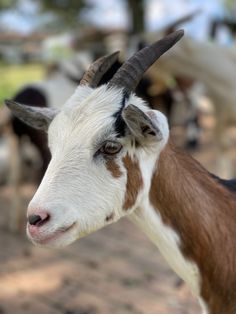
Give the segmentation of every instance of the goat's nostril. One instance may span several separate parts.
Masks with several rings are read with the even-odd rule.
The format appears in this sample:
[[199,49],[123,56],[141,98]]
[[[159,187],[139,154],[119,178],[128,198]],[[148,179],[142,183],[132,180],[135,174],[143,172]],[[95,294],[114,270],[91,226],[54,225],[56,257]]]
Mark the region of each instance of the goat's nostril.
[[39,226],[40,226],[47,221],[48,221],[49,217],[49,215],[48,214],[42,215],[35,215],[33,214],[28,217],[28,221],[30,225]]
[[42,221],[42,220],[41,216],[37,215],[30,215],[28,218],[28,220],[29,224],[34,225],[36,225]]

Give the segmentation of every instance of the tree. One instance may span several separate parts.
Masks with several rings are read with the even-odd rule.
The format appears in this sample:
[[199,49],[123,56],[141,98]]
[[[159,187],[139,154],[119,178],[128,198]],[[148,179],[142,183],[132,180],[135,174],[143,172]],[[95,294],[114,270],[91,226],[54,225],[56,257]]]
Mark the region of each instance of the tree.
[[230,12],[234,12],[235,14],[236,6],[235,0],[224,0],[224,3],[226,7],[229,11]]
[[0,3],[0,11],[3,10],[11,8],[12,6],[16,4],[17,1],[15,0],[1,0]]
[[127,0],[128,6],[128,8],[130,12],[130,17],[132,22],[132,26],[131,33],[134,34],[142,33],[145,29],[145,0]]
[[70,28],[75,26],[79,24],[79,13],[84,7],[88,7],[88,5],[85,0],[41,0],[39,2],[43,11],[52,13],[56,16],[63,27],[67,27]]

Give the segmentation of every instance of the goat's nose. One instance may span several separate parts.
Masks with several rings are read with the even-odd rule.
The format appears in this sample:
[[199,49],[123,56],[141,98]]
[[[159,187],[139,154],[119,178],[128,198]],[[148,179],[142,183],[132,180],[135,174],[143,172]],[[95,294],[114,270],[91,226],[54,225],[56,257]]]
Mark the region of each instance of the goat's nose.
[[33,226],[37,226],[37,227],[41,226],[49,220],[50,216],[48,213],[44,212],[39,212],[41,213],[33,214],[29,215],[28,218],[28,223]]

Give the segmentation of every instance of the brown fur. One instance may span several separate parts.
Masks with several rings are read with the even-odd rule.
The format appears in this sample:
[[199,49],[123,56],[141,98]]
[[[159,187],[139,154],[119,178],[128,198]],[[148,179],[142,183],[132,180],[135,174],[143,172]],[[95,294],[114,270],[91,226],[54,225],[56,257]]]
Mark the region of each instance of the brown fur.
[[122,171],[121,173],[119,165],[115,162],[115,160],[114,159],[109,159],[108,161],[107,159],[106,165],[106,169],[107,167],[108,171],[110,171],[113,177],[118,178],[122,175]]
[[139,191],[142,189],[143,185],[143,181],[139,165],[137,159],[132,160],[130,156],[126,155],[123,159],[123,162],[125,167],[127,171],[127,176],[126,191],[125,198],[123,206],[123,209],[126,210],[130,209],[135,204]]
[[216,182],[200,164],[188,155],[178,150],[170,142],[163,151],[160,156],[157,167],[152,179],[152,183],[150,193],[150,201],[156,209],[161,215],[163,222],[172,227],[179,234],[181,241],[181,250],[184,256],[198,265],[202,277],[201,292],[202,297],[208,306],[211,314],[236,314],[236,198],[231,192]]

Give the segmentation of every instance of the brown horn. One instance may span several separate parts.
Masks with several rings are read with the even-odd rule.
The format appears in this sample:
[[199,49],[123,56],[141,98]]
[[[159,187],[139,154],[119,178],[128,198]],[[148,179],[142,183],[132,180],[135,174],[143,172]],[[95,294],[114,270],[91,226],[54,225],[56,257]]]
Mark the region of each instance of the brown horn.
[[112,87],[114,86],[124,88],[128,94],[134,90],[138,84],[142,77],[144,73],[156,60],[176,43],[181,39],[184,34],[184,30],[179,30],[148,46],[139,51],[133,55],[130,59],[126,61],[109,82],[108,87]]
[[93,88],[97,86],[102,77],[107,71],[118,59],[119,51],[118,51],[109,55],[101,57],[92,63],[89,68],[84,74],[80,82],[80,85],[88,85]]
[[191,13],[187,14],[184,16],[172,22],[164,27],[164,29],[162,29],[162,33],[163,31],[165,35],[167,35],[171,33],[182,24],[190,21],[194,18],[203,11],[201,9],[197,9]]

